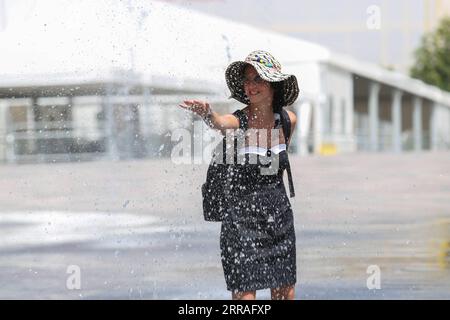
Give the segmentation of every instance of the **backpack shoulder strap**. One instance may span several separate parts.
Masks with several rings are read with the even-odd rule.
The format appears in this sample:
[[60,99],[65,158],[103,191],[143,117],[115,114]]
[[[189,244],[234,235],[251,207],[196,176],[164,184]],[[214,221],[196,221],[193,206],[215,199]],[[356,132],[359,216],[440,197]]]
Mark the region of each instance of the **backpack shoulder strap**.
[[281,117],[281,121],[286,144],[288,147],[288,142],[291,132],[291,123],[289,115],[287,111],[283,108],[280,117]]
[[248,118],[246,114],[243,110],[239,109],[234,112],[233,111],[233,115],[237,117],[239,121],[239,128],[245,131],[248,129]]
[[[285,136],[286,149],[288,149],[289,145],[288,141],[291,133],[291,123],[289,115],[287,111],[283,108],[280,116],[281,118],[281,123],[283,130],[284,138]],[[289,157],[288,159],[287,166],[286,170],[287,170],[289,186],[290,193],[290,197],[295,197],[295,193],[290,164]]]

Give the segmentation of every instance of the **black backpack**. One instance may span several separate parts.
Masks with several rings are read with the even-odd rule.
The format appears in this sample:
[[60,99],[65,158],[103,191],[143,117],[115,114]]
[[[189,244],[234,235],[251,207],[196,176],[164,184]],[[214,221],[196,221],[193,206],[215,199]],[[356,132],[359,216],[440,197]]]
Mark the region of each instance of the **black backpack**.
[[[203,213],[205,221],[212,221],[217,222],[222,221],[225,215],[227,205],[229,205],[228,194],[229,172],[237,161],[237,137],[235,137],[233,142],[234,152],[234,163],[227,163],[226,158],[226,137],[224,137],[222,142],[218,147],[222,146],[222,152],[214,152],[209,166],[207,171],[206,182],[202,185],[203,209]],[[291,122],[287,112],[283,107],[280,117],[287,149],[288,149],[288,141],[291,131]],[[248,120],[246,114],[241,110],[237,110],[233,113],[239,120],[241,130],[246,131],[248,127]],[[294,198],[295,194],[289,162],[287,168],[289,182],[290,196]],[[216,161],[222,156],[222,161]]]

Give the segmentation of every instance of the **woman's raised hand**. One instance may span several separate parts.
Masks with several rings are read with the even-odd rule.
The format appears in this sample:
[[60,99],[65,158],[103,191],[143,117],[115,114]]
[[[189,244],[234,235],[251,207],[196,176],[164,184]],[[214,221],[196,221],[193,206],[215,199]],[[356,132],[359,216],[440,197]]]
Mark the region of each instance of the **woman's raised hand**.
[[185,100],[184,99],[183,104],[179,104],[179,106],[192,112],[193,112],[203,118],[207,115],[210,109],[210,105],[207,102],[199,100]]

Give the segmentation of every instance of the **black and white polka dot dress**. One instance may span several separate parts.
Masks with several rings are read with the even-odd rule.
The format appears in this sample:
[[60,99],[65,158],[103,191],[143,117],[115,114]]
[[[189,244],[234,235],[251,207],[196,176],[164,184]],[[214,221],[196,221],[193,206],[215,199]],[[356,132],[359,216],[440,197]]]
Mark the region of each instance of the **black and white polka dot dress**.
[[[227,212],[221,226],[220,243],[222,264],[228,291],[250,291],[271,288],[277,288],[296,284],[296,238],[295,234],[293,212],[283,181],[283,171],[289,167],[286,145],[280,144],[268,150],[253,147],[248,147],[240,150],[240,154],[244,154],[245,163],[233,165],[230,174],[230,200],[227,207]],[[278,155],[278,170],[273,174],[265,174],[260,170],[270,165],[269,159],[274,159],[273,155],[269,158],[271,152]],[[249,161],[252,153],[256,155],[257,161]]]

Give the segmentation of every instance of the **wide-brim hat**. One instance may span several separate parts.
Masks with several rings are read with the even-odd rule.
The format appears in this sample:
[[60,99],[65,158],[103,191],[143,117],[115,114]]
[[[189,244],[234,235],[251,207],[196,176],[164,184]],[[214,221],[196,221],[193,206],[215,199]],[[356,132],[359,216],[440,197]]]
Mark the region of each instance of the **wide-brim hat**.
[[228,88],[231,92],[231,96],[228,98],[233,98],[240,102],[248,105],[250,102],[249,98],[245,94],[243,82],[244,74],[244,70],[247,65],[253,66],[261,78],[269,82],[284,82],[283,89],[284,106],[288,106],[294,103],[299,94],[298,84],[295,75],[287,74],[281,72],[281,65],[270,53],[260,50],[251,52],[246,58],[245,61],[237,61],[230,64],[226,70],[225,75]]

